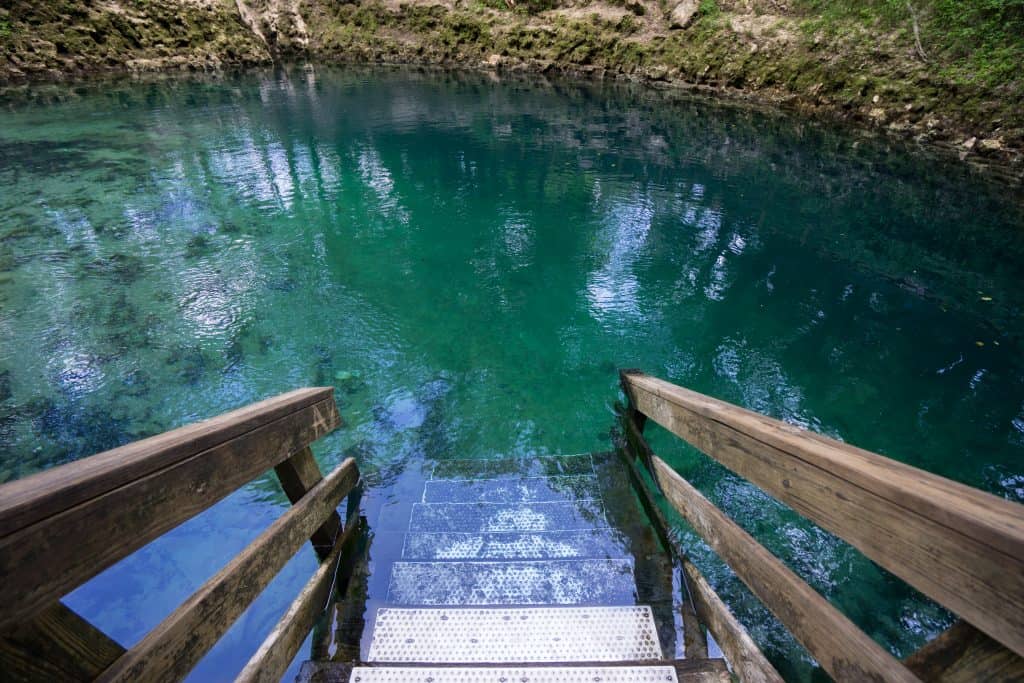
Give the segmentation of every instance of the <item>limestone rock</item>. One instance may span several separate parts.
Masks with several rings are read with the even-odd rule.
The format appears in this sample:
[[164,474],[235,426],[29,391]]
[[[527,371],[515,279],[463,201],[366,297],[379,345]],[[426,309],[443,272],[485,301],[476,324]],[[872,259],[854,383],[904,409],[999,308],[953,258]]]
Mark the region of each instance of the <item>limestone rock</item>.
[[981,152],[987,152],[991,153],[1000,151],[1004,148],[1001,140],[997,138],[988,138],[978,141],[978,147]]
[[683,0],[674,6],[670,14],[669,19],[670,28],[675,29],[687,28],[693,20],[699,8],[699,4],[698,0]]

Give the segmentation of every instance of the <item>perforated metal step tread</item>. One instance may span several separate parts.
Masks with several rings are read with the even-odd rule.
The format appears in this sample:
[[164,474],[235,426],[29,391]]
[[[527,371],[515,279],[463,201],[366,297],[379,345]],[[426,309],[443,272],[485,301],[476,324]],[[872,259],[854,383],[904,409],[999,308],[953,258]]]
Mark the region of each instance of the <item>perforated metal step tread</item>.
[[647,606],[618,606],[612,607],[498,608],[382,608],[378,611],[368,658],[370,662],[411,663],[457,662],[461,663],[588,662],[658,660],[662,653],[651,608]]
[[635,604],[636,590],[632,561],[628,559],[587,559],[520,562],[398,562],[393,564],[388,592],[388,602],[400,605],[573,605],[583,604],[624,605]]
[[352,670],[350,683],[678,683],[675,668],[670,666],[632,666],[628,667],[573,667],[485,668],[463,667],[451,668],[409,667],[357,667]]
[[540,532],[503,532],[481,533],[451,532],[419,532],[406,534],[402,558],[409,560],[514,560],[592,558],[623,558],[629,556],[628,541],[620,531],[609,528],[588,530]]
[[448,532],[497,532],[567,530],[604,528],[608,526],[602,504],[595,500],[581,500],[570,502],[549,502],[514,504],[492,503],[416,503],[412,510],[409,531]]
[[503,478],[491,479],[438,479],[425,482],[423,502],[432,503],[478,501],[482,502],[503,503],[564,501],[582,499],[595,499],[600,497],[600,488],[596,474],[520,478],[516,479]]
[[477,479],[510,478],[517,479],[538,477],[595,474],[591,454],[578,454],[559,456],[544,456],[529,458],[452,459],[439,461],[434,465],[432,479]]

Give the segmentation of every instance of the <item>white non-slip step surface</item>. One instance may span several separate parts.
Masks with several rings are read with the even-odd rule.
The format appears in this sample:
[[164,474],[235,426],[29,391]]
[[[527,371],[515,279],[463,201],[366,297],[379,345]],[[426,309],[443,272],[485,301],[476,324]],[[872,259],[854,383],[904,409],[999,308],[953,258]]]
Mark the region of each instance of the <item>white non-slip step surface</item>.
[[581,662],[630,661],[662,658],[662,654],[651,608],[646,606],[619,606],[613,607],[495,608],[382,608],[377,612],[368,662],[455,663]]
[[497,458],[441,460],[436,463],[432,471],[432,479],[475,479],[508,478],[519,479],[533,477],[568,476],[594,474],[593,460],[589,454],[578,454],[559,456],[543,456],[523,458]]
[[423,502],[434,503],[474,501],[496,503],[548,502],[600,498],[600,490],[596,474],[520,478],[476,479],[459,480],[455,479],[439,479],[425,482]]
[[676,670],[670,666],[632,666],[628,667],[595,667],[477,668],[469,667],[447,668],[391,667],[358,667],[352,670],[350,683],[677,683]]
[[558,559],[587,558],[622,558],[628,555],[628,541],[618,530],[606,528],[589,530],[538,532],[501,532],[479,533],[453,532],[419,532],[406,534],[402,557],[407,560],[503,560]]
[[484,532],[543,531],[606,528],[608,524],[600,500],[580,500],[571,502],[548,502],[513,504],[485,503],[418,503],[413,506],[409,532]]
[[626,605],[635,603],[636,595],[632,561],[628,559],[587,559],[571,560],[520,562],[394,562],[388,592],[388,602],[399,605],[468,605],[574,605],[585,604]]

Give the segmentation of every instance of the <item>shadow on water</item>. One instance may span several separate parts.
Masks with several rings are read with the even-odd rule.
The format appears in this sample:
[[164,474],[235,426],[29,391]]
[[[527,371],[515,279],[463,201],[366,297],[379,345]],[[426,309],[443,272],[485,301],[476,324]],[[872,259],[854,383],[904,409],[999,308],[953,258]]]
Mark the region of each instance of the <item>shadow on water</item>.
[[[1018,501],[1024,499],[1024,383],[1021,370],[1024,197],[894,142],[773,113],[640,88],[413,70],[324,69],[221,78],[40,88],[4,104],[0,125],[0,481],[9,480],[303,385],[333,385],[347,426],[315,448],[325,468],[352,454],[366,473],[368,519],[407,504],[435,460],[608,450],[618,367],[634,367]],[[700,456],[655,435],[656,447],[672,464],[889,649],[904,655],[946,625],[950,617],[854,552]],[[138,637],[284,508],[273,478],[265,478],[75,592],[71,603],[125,641]],[[787,675],[797,680],[821,676],[814,665],[680,522],[680,539]],[[240,665],[303,580],[304,555],[195,673],[219,678]]]

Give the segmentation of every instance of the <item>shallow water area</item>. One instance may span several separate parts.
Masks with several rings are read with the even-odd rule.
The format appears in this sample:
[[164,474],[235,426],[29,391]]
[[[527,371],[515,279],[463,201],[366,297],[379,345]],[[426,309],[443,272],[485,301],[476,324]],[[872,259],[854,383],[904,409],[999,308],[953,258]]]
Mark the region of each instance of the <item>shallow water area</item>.
[[[0,112],[0,481],[11,480],[303,385],[333,385],[346,426],[315,447],[323,468],[355,455],[367,479],[367,518],[410,504],[437,460],[608,450],[620,367],[632,367],[1012,499],[1024,501],[1024,370],[1021,355],[1024,266],[1024,196],[899,145],[850,131],[689,96],[619,86],[415,70],[318,68],[232,77],[50,88],[47,101],[10,100]],[[887,648],[904,656],[950,623],[950,616],[857,553],[698,454],[652,430],[654,447],[682,473]],[[273,477],[264,477],[85,585],[67,601],[125,645],[131,645],[286,508]],[[222,680],[236,673],[311,572],[315,559],[303,551],[194,673],[194,680]],[[682,526],[681,540],[786,677],[802,681],[824,676],[776,623]]]

